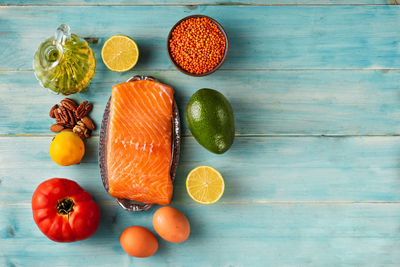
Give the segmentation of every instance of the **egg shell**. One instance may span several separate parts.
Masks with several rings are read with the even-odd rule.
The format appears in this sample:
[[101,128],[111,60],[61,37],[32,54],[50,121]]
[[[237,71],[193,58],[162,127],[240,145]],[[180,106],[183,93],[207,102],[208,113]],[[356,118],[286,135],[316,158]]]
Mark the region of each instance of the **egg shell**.
[[141,258],[145,257],[149,257],[153,255],[158,249],[158,242],[156,238],[153,233],[146,228],[139,226],[132,226],[125,229],[120,236],[120,240],[121,246],[126,253],[132,256]]
[[167,241],[175,243],[179,243],[185,241],[189,237],[190,233],[190,225],[188,220],[182,212],[175,208],[168,206],[160,208],[156,211],[153,217],[153,226],[155,230],[161,237]]

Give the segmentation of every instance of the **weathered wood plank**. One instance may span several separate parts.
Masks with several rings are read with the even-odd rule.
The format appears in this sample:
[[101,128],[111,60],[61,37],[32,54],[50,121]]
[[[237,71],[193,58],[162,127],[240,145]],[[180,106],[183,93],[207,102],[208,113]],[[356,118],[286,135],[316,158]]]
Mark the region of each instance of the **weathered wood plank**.
[[[58,23],[66,22],[79,34],[100,39],[93,46],[98,57],[98,73],[89,92],[72,97],[79,100],[88,99],[96,104],[93,116],[98,124],[112,85],[120,82],[137,73],[150,74],[175,87],[177,100],[182,111],[191,94],[202,86],[221,90],[231,101],[235,110],[238,135],[394,135],[399,133],[399,117],[398,92],[399,70],[353,70],[355,69],[399,69],[399,8],[383,6],[302,6],[228,7],[210,6],[80,7],[0,7],[0,69],[13,71],[0,73],[0,172],[0,266],[98,266],[159,265],[186,266],[196,264],[200,266],[255,266],[265,263],[271,266],[400,266],[399,204],[400,198],[399,161],[400,137],[238,137],[232,149],[225,155],[214,155],[204,150],[190,137],[184,138],[173,203],[187,214],[192,224],[192,236],[185,244],[170,244],[160,241],[160,251],[150,259],[134,259],[124,254],[119,245],[119,235],[125,227],[135,224],[150,227],[153,212],[133,214],[122,211],[105,192],[101,184],[97,162],[97,136],[88,141],[86,157],[80,166],[62,167],[52,162],[47,152],[51,137],[4,137],[4,135],[49,134],[50,119],[46,115],[50,106],[62,98],[40,89],[30,70],[32,55],[41,40],[52,34]],[[55,176],[74,179],[90,192],[101,205],[102,218],[99,230],[92,239],[74,244],[55,244],[45,238],[34,225],[29,205],[32,192],[42,180]],[[200,79],[190,78],[174,71],[165,53],[165,37],[169,29],[180,17],[196,13],[203,13],[214,17],[224,25],[230,36],[231,52],[223,70],[209,77]],[[184,179],[192,167],[208,164],[218,168],[224,176],[227,184],[226,191],[220,202],[211,206],[198,206],[185,194]],[[99,57],[100,48],[106,38],[117,33],[129,34],[138,41],[142,55],[140,62],[132,73],[117,74],[106,71]],[[253,4],[335,4],[353,4],[357,2],[297,0],[254,0]],[[378,0],[359,0],[356,4],[386,4]],[[94,4],[92,0],[85,1],[76,0],[67,4]],[[126,4],[125,0],[114,0],[114,4]],[[132,1],[134,5],[151,3]],[[35,4],[33,0],[24,4]]]
[[[398,102],[398,82],[400,78],[400,71],[367,70],[363,71],[220,71],[204,79],[200,78],[187,77],[177,71],[148,71],[119,74],[108,72],[98,72],[88,92],[72,96],[76,100],[82,101],[87,99],[95,104],[91,115],[99,127],[103,111],[110,94],[112,85],[125,81],[134,74],[152,75],[165,83],[172,85],[176,90],[176,99],[181,111],[184,134],[190,134],[184,119],[184,109],[189,98],[197,90],[204,87],[217,89],[226,95],[231,102],[235,111],[237,135],[268,134],[289,135],[293,134],[318,135],[322,134],[345,135],[395,135],[400,133],[400,106]],[[0,134],[50,134],[49,127],[55,121],[48,117],[48,110],[63,97],[55,95],[40,87],[32,72],[0,72]]]
[[6,266],[132,266],[192,266],[194,262],[199,266],[262,266],[266,263],[270,266],[400,266],[400,256],[398,252],[400,248],[400,205],[386,204],[328,205],[298,205],[246,205],[176,206],[187,215],[191,223],[191,235],[185,243],[173,244],[159,239],[159,250],[153,257],[146,259],[132,258],[125,254],[119,245],[119,234],[127,227],[133,225],[143,225],[154,231],[151,224],[153,211],[141,213],[130,213],[122,211],[118,206],[101,205],[101,221],[97,233],[91,238],[85,241],[67,244],[55,243],[43,236],[33,222],[30,206],[0,206],[0,240],[2,247],[0,254],[0,265]]
[[193,7],[171,6],[143,6],[71,7],[4,7],[0,9],[0,45],[3,49],[0,53],[0,70],[28,70],[32,68],[32,57],[40,42],[53,34],[58,24],[65,23],[69,24],[74,32],[81,36],[98,38],[98,42],[92,46],[97,54],[99,71],[105,68],[99,56],[102,45],[106,39],[112,35],[121,33],[129,35],[137,41],[142,53],[136,70],[174,69],[168,58],[166,51],[166,37],[171,27],[181,18],[188,15],[201,13],[215,18],[225,27],[230,39],[230,52],[223,69],[303,69],[400,68],[399,29],[400,8],[393,6],[377,6],[266,6],[197,6]]
[[[239,203],[294,202],[376,202],[400,202],[399,157],[400,137],[305,137],[301,138],[291,137],[243,137],[237,138],[232,148],[225,155],[215,155],[200,147],[192,137],[183,138],[182,152],[175,185],[173,204],[194,204],[186,192],[185,179],[191,169],[200,165],[211,165],[220,170],[226,181],[226,189],[220,204]],[[34,190],[39,183],[46,179],[54,177],[62,177],[76,180],[100,202],[113,202],[112,198],[105,192],[101,182],[97,160],[97,137],[92,137],[86,146],[87,152],[81,164],[68,167],[57,166],[51,159],[47,151],[52,137],[1,137],[0,142],[0,204],[29,203]]]
[[132,6],[149,5],[155,5],[159,6],[170,5],[222,5],[226,6],[233,5],[371,5],[369,4],[379,5],[396,4],[396,0],[322,0],[324,1],[318,0],[153,0],[149,1],[129,0],[115,0],[109,1],[101,0],[103,1],[91,0],[73,0],[69,1],[57,0],[52,1],[46,0],[0,0],[0,5],[20,5],[24,6],[29,5],[47,5],[51,6],[55,5],[66,6],[88,6],[95,5],[93,6],[103,5],[107,6],[118,5]]

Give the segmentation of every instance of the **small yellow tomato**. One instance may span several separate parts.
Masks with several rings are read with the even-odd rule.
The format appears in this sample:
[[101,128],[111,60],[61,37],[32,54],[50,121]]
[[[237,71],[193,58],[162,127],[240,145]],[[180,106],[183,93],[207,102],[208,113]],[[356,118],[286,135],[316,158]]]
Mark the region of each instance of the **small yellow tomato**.
[[85,151],[84,143],[80,137],[76,134],[70,131],[63,131],[56,135],[52,142],[50,146],[49,153],[54,162],[58,164],[63,166],[67,166],[75,164],[79,164],[84,155]]

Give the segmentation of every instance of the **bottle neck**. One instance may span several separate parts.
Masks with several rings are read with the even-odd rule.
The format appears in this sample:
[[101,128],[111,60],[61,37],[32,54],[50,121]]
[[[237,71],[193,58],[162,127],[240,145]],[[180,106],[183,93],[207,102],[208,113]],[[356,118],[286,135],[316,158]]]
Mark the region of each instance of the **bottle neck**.
[[57,29],[55,33],[55,44],[59,49],[60,47],[62,48],[65,43],[65,41],[71,37],[70,27],[69,26],[65,24],[61,24]]

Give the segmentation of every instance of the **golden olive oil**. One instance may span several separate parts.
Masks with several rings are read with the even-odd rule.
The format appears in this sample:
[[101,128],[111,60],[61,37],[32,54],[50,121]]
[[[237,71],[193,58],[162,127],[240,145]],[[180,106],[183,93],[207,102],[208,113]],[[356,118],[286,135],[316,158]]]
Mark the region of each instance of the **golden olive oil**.
[[87,87],[94,76],[96,63],[93,51],[85,41],[74,34],[69,34],[69,27],[65,25],[61,25],[57,30],[55,38],[49,38],[40,45],[34,56],[34,68],[36,76],[42,86],[55,92],[67,95],[79,92],[83,89]]

